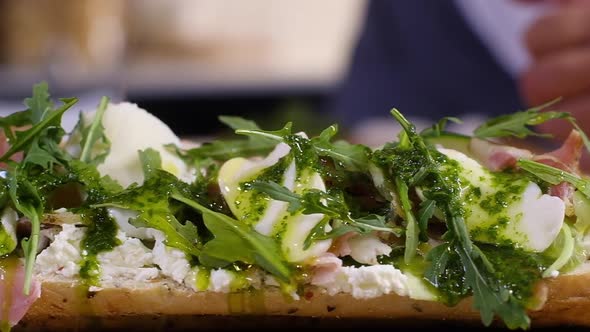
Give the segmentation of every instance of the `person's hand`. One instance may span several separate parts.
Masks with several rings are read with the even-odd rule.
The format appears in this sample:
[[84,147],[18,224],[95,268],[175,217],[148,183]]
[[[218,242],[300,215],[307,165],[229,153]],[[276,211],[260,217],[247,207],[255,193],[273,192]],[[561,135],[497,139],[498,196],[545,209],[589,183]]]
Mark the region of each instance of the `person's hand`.
[[[571,112],[578,120],[585,132],[590,134],[590,0],[558,1],[557,9],[536,21],[529,29],[526,35],[526,44],[533,58],[533,64],[522,75],[519,82],[522,96],[524,100],[530,107],[537,106],[560,97],[562,101],[550,108],[557,110]],[[552,133],[559,138],[564,138],[568,134],[571,127],[567,125],[562,121],[552,121],[542,126],[540,130]]]

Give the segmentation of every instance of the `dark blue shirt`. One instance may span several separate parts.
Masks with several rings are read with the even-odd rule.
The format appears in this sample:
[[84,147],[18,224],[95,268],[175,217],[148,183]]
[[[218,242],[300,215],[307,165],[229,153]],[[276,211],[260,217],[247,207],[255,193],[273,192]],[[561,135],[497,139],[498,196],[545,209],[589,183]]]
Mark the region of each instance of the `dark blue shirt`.
[[514,112],[523,108],[514,81],[500,66],[471,29],[451,0],[420,0],[400,1],[374,0],[369,3],[367,15],[354,53],[349,71],[330,103],[330,109],[341,123],[349,126],[360,120],[373,116],[387,116],[390,109],[395,107],[405,114],[436,119],[445,116],[478,113],[488,116]]

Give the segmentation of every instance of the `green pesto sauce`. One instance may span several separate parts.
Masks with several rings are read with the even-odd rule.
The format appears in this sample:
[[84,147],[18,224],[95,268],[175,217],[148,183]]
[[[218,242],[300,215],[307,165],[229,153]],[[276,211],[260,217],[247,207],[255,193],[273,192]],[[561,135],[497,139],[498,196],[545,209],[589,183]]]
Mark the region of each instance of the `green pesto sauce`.
[[405,182],[410,181],[414,176],[426,163],[424,156],[412,149],[404,149],[397,146],[390,145],[386,145],[383,149],[375,151],[373,155],[373,161],[389,175],[392,177],[396,176],[400,178]]
[[241,210],[243,215],[242,220],[249,224],[256,223],[263,215],[270,201],[270,197],[266,193],[251,189],[251,185],[254,181],[271,182],[282,184],[285,171],[292,160],[290,156],[286,156],[273,165],[265,169],[259,174],[256,175],[251,179],[241,183],[240,188],[241,193],[238,197],[235,203],[237,208]]
[[91,285],[97,285],[100,274],[100,265],[96,256],[102,252],[110,251],[121,242],[116,238],[117,228],[115,221],[109,215],[106,208],[99,208],[97,209],[88,209],[82,213],[82,221],[86,224],[87,228],[86,234],[81,243],[81,246],[83,259],[81,263],[80,275],[85,282]]
[[2,225],[1,223],[0,225],[0,256],[3,256],[9,254],[14,251],[17,245],[16,241],[14,239]]
[[291,154],[294,156],[296,165],[296,179],[298,180],[301,176],[301,171],[306,169],[310,169],[319,170],[319,160],[318,156],[313,147],[310,140],[304,137],[297,135],[289,135],[284,137],[284,142],[291,147]]
[[[493,278],[489,281],[500,293],[505,292],[512,294],[518,303],[525,306],[534,305],[534,288],[537,281],[541,280],[543,270],[551,264],[546,258],[539,254],[532,254],[510,246],[499,246],[483,244],[477,244],[494,269]],[[451,256],[444,272],[438,276],[436,290],[439,295],[439,300],[447,305],[454,306],[462,299],[473,294],[465,283],[464,267],[456,252],[451,251]],[[420,265],[416,267],[409,268],[420,271],[424,268]]]
[[541,280],[543,271],[552,263],[549,260],[540,254],[530,253],[520,249],[516,249],[512,247],[485,245],[480,244],[479,247],[486,256],[495,269],[494,275],[500,283],[501,287],[508,290],[516,299],[520,303],[526,306],[530,305],[534,294],[534,288],[537,281]]

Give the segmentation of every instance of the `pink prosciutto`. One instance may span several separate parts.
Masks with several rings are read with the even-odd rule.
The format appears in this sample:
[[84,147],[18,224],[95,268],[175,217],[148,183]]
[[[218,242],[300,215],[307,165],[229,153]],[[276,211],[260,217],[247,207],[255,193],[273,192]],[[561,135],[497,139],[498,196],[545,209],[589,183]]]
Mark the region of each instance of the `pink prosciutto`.
[[[533,157],[533,160],[574,174],[579,174],[579,164],[582,154],[582,150],[584,143],[581,135],[577,130],[573,130],[561,147],[553,151]],[[574,214],[573,201],[573,195],[575,191],[574,186],[567,182],[563,182],[556,185],[551,186],[549,190],[549,195],[561,198],[564,202],[566,206],[566,215],[570,216]]]
[[579,162],[582,155],[583,141],[582,137],[577,130],[572,130],[572,131],[561,147],[553,151],[533,157],[533,160],[544,164],[558,168],[562,170],[576,174],[579,174]]
[[325,284],[330,282],[334,280],[336,276],[338,271],[342,266],[342,260],[332,253],[327,252],[314,259],[312,263],[313,269],[312,284]]
[[490,170],[494,172],[516,167],[517,161],[520,159],[530,159],[534,156],[530,151],[509,146],[496,144],[482,139],[473,138],[470,142],[470,150],[476,157],[479,160]]
[[30,290],[29,295],[25,295],[23,291],[24,281],[24,269],[20,261],[16,263],[6,263],[5,259],[0,270],[0,322],[4,323],[8,322],[10,326],[16,325],[25,315],[31,306],[41,295],[41,283],[33,279]]

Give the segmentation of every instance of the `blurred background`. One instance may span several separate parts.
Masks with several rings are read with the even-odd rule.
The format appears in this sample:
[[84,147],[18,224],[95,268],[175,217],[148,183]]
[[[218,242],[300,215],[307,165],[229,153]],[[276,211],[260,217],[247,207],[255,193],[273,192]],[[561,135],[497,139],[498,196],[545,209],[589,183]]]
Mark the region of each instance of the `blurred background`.
[[[101,95],[108,95],[114,100],[127,100],[138,104],[161,118],[182,136],[211,135],[221,129],[216,117],[221,114],[239,115],[255,119],[268,127],[279,126],[288,119],[312,129],[318,128],[333,120],[322,110],[326,99],[344,75],[361,22],[366,5],[364,0],[253,0],[243,1],[221,0],[0,0],[0,111],[4,114],[22,108],[22,99],[30,94],[32,83],[46,80],[54,97],[81,97],[79,108],[95,108]],[[76,117],[65,119],[67,128],[72,126]]]
[[[240,115],[258,121],[263,128],[277,128],[287,121],[293,121],[296,128],[312,135],[335,121],[349,139],[371,145],[377,145],[394,137],[395,124],[387,112],[393,107],[398,108],[421,128],[444,116],[458,116],[466,123],[453,129],[468,133],[487,118],[524,109],[562,98],[553,108],[572,112],[586,131],[590,129],[590,0],[415,0],[409,1],[346,0],[0,0],[0,115],[22,108],[22,98],[29,96],[33,83],[46,80],[54,96],[75,96],[80,98],[79,110],[95,108],[101,95],[109,95],[114,101],[129,100],[161,118],[181,136],[216,136],[223,127],[217,120],[218,115]],[[572,128],[558,121],[539,128],[563,140]],[[71,128],[77,115],[70,111],[65,120],[65,128]]]

